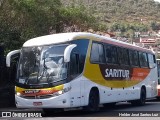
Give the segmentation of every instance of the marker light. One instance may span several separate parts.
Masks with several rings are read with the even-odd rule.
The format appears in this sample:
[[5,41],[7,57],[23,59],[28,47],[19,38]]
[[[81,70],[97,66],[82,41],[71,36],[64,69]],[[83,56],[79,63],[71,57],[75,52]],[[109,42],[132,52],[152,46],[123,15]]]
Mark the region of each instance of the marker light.
[[53,92],[53,96],[58,96],[67,92],[71,90],[71,87],[66,87],[68,88],[64,88],[63,90],[58,91],[54,93]]

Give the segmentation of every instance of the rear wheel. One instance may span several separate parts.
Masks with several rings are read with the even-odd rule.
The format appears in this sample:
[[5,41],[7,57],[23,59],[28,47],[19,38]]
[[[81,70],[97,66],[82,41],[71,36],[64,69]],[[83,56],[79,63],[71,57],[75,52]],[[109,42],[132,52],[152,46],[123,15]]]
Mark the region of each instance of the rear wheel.
[[143,87],[141,90],[140,97],[140,99],[139,100],[131,101],[132,105],[138,105],[142,106],[145,105],[146,97],[146,91]]
[[141,95],[140,99],[138,103],[140,105],[145,105],[146,99],[146,93],[145,89],[142,89],[141,91]]

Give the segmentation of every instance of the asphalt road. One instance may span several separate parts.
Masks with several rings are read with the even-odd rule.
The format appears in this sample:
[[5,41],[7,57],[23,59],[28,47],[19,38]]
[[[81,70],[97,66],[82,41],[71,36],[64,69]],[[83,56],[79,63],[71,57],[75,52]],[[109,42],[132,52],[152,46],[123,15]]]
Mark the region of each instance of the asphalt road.
[[[1,114],[5,111],[6,112],[37,112],[41,114],[42,116],[41,120],[42,119],[50,119],[63,120],[61,119],[70,120],[74,119],[81,120],[83,119],[88,120],[92,120],[90,119],[97,120],[105,120],[107,117],[107,120],[122,120],[128,118],[134,120],[142,120],[140,119],[149,120],[158,120],[160,117],[160,101],[154,100],[150,101],[147,101],[145,106],[133,106],[129,103],[125,102],[117,103],[115,107],[111,107],[105,108],[102,106],[98,112],[89,112],[80,110],[68,111],[63,112],[51,113],[45,114],[42,109],[25,109],[7,108],[0,108]],[[39,118],[31,118],[34,119],[41,119]],[[31,119],[29,118],[24,118],[27,119]],[[16,119],[18,118],[14,118],[12,119]]]
[[[56,113],[49,113],[44,115],[44,116],[51,117],[114,117],[112,116],[120,117],[118,116],[123,117],[128,117],[126,114],[126,116],[122,114],[128,113],[129,114],[136,113],[134,114],[139,113],[146,113],[150,114],[151,113],[155,114],[158,113],[159,118],[160,116],[160,101],[155,100],[153,101],[147,101],[145,106],[132,106],[130,103],[126,102],[117,103],[116,106],[112,107],[105,108],[103,107],[100,108],[100,111],[96,112],[92,113],[94,112],[89,112],[80,110],[74,111],[68,111]],[[147,114],[146,116],[148,117]],[[145,118],[145,115],[144,116]]]

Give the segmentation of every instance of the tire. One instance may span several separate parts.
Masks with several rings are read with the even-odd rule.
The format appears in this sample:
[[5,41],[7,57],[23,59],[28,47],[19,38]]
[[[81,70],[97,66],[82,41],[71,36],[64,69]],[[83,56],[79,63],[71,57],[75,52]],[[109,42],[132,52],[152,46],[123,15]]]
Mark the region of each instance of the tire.
[[94,112],[99,110],[99,92],[96,90],[91,90],[89,95],[89,99],[88,103],[89,101],[87,108],[88,111],[90,111]]
[[142,88],[141,91],[140,100],[138,101],[138,105],[142,105],[140,106],[145,105],[146,97],[146,93],[145,89]]
[[146,97],[146,92],[144,88],[142,88],[141,91],[140,95],[140,99],[139,100],[131,101],[131,104],[134,105],[142,106],[145,105]]

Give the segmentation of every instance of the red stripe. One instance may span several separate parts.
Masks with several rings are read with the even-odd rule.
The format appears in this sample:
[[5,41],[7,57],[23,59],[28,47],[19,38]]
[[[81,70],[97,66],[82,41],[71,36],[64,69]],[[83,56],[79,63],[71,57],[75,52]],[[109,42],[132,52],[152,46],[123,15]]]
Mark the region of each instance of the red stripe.
[[40,90],[40,92],[36,93],[24,93],[24,91],[20,94],[27,96],[32,96],[41,95],[52,94],[60,90]]

